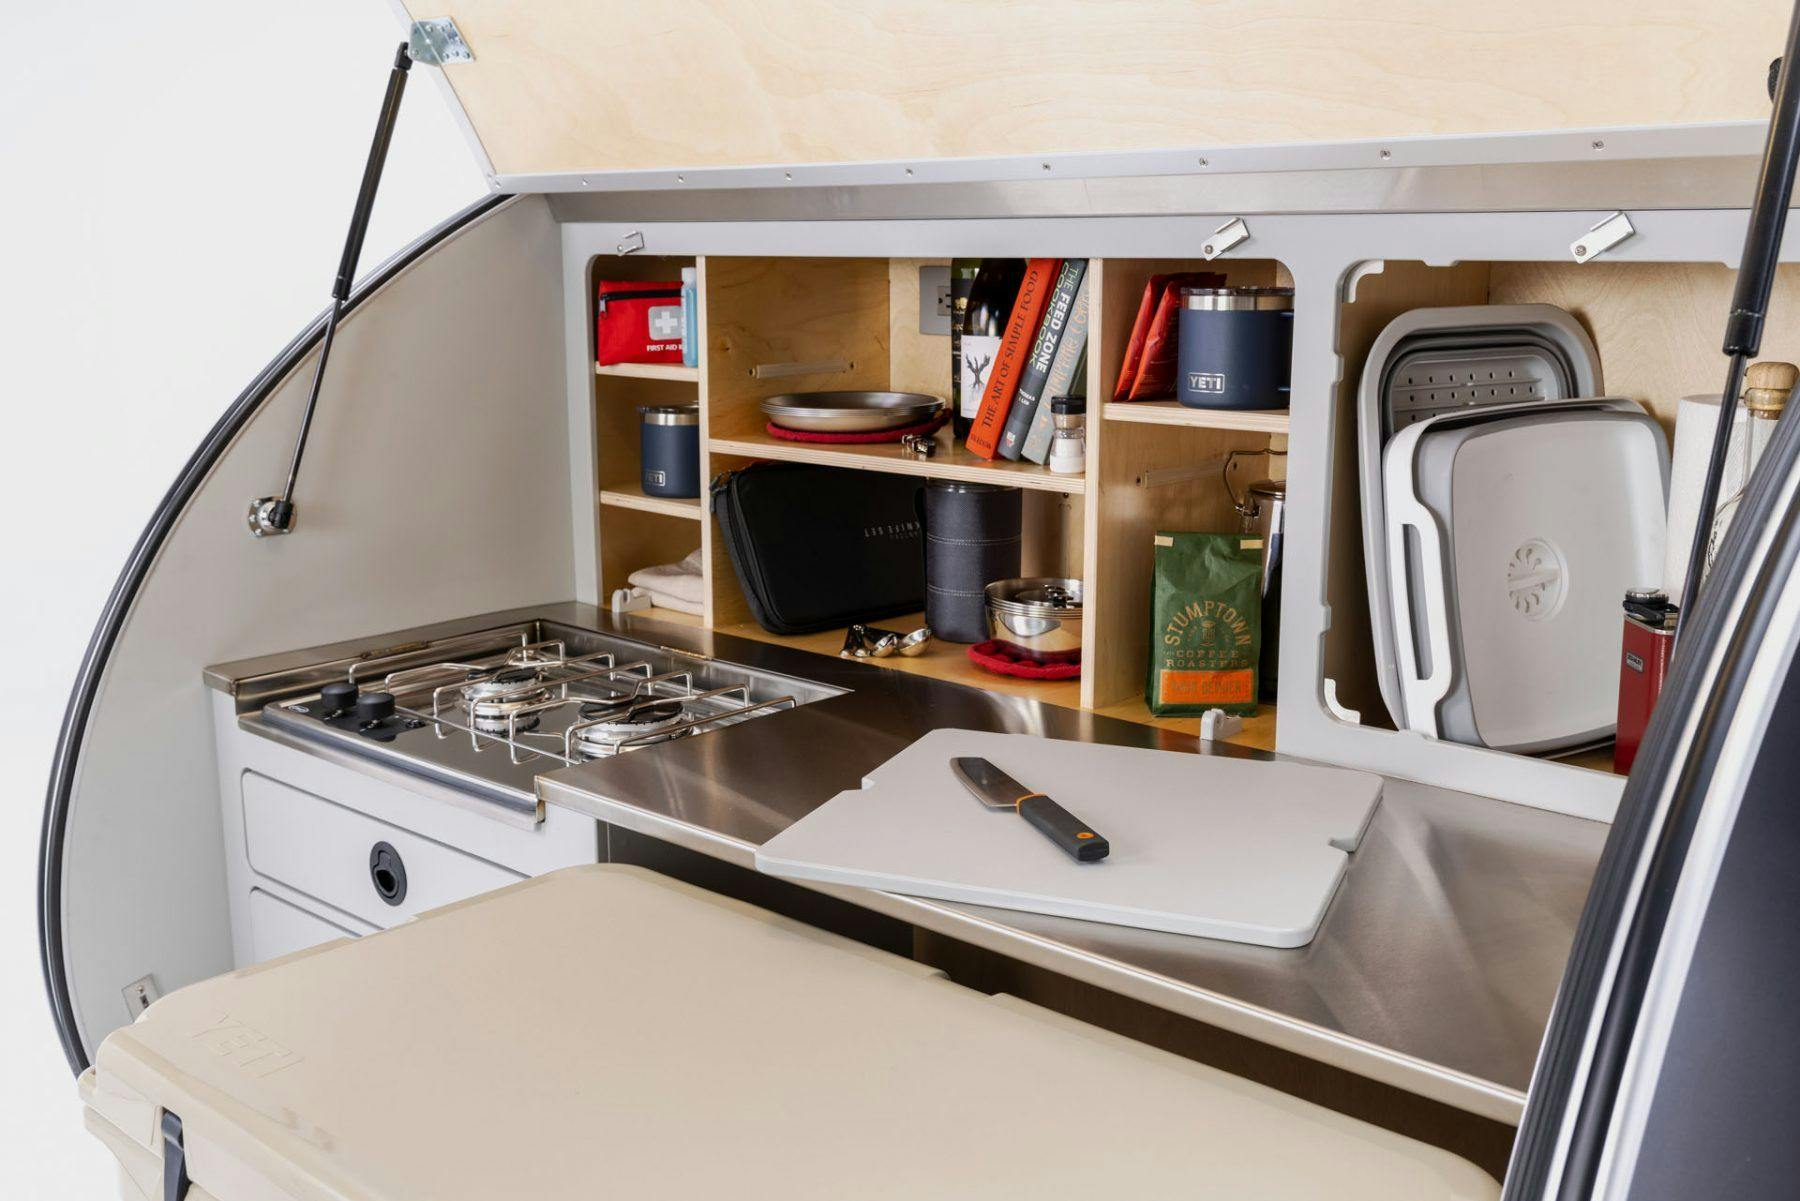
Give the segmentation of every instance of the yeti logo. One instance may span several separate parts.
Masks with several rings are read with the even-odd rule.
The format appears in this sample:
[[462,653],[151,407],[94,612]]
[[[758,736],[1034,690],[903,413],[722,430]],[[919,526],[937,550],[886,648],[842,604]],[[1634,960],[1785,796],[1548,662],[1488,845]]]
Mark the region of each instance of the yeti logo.
[[1190,391],[1205,394],[1222,394],[1225,390],[1226,375],[1219,373],[1189,372],[1187,378]]
[[647,314],[648,330],[652,339],[660,341],[680,340],[683,334],[684,324],[681,306],[677,305],[661,305],[651,307]]

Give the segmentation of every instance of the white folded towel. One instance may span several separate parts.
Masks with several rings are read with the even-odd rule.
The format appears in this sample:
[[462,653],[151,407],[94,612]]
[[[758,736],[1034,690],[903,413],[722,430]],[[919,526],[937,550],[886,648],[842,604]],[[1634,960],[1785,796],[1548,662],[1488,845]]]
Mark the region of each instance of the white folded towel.
[[642,588],[651,594],[654,604],[683,612],[700,614],[704,603],[704,581],[700,558],[701,551],[697,549],[679,563],[647,567],[631,573],[628,578],[629,585]]
[[704,612],[703,604],[680,597],[647,588],[641,589],[655,607],[701,616]]

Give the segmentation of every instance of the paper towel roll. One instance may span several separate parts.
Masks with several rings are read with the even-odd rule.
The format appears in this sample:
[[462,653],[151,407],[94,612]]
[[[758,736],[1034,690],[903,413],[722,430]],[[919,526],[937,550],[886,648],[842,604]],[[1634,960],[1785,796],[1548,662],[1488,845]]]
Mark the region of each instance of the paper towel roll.
[[[1715,438],[1720,400],[1718,394],[1682,397],[1677,410],[1670,480],[1663,589],[1679,605],[1708,462]],[[1735,416],[1727,459],[1713,515],[1728,517],[1735,510],[1750,473],[1750,468],[1765,446],[1776,422],[1757,418],[1740,406]],[[1724,531],[1724,526],[1715,532],[1708,555],[1715,553]]]

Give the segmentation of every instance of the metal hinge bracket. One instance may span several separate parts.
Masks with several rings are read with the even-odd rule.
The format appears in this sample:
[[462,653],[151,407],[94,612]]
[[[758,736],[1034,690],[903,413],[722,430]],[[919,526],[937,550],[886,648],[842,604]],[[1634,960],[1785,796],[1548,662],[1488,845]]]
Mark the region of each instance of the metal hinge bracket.
[[162,1201],[186,1201],[191,1185],[186,1162],[182,1119],[173,1112],[164,1110],[161,1115],[163,1184]]
[[453,63],[471,62],[475,58],[452,18],[432,18],[414,21],[409,30],[408,53],[415,62],[441,67]]
[[1213,231],[1201,249],[1202,256],[1208,260],[1214,259],[1247,240],[1251,236],[1247,224],[1240,218],[1233,218]]
[[645,238],[641,231],[631,231],[615,244],[615,252],[620,255],[628,255],[642,251],[645,247]]
[[247,514],[247,522],[251,533],[257,538],[281,536],[292,532],[294,523],[290,514],[285,525],[278,523],[275,519],[276,506],[281,498],[277,496],[269,496],[255,499],[250,502]]
[[1584,235],[1571,244],[1570,251],[1575,262],[1584,263],[1600,255],[1635,234],[1635,229],[1624,211],[1618,211],[1589,228]]

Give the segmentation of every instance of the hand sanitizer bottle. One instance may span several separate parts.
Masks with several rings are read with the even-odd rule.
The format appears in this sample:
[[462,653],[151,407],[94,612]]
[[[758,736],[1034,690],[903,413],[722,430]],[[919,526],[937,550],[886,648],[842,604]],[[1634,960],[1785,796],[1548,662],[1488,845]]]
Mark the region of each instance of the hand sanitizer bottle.
[[697,273],[695,267],[683,267],[681,271],[681,292],[680,301],[684,319],[683,342],[683,364],[689,367],[697,367],[699,346],[697,299]]

